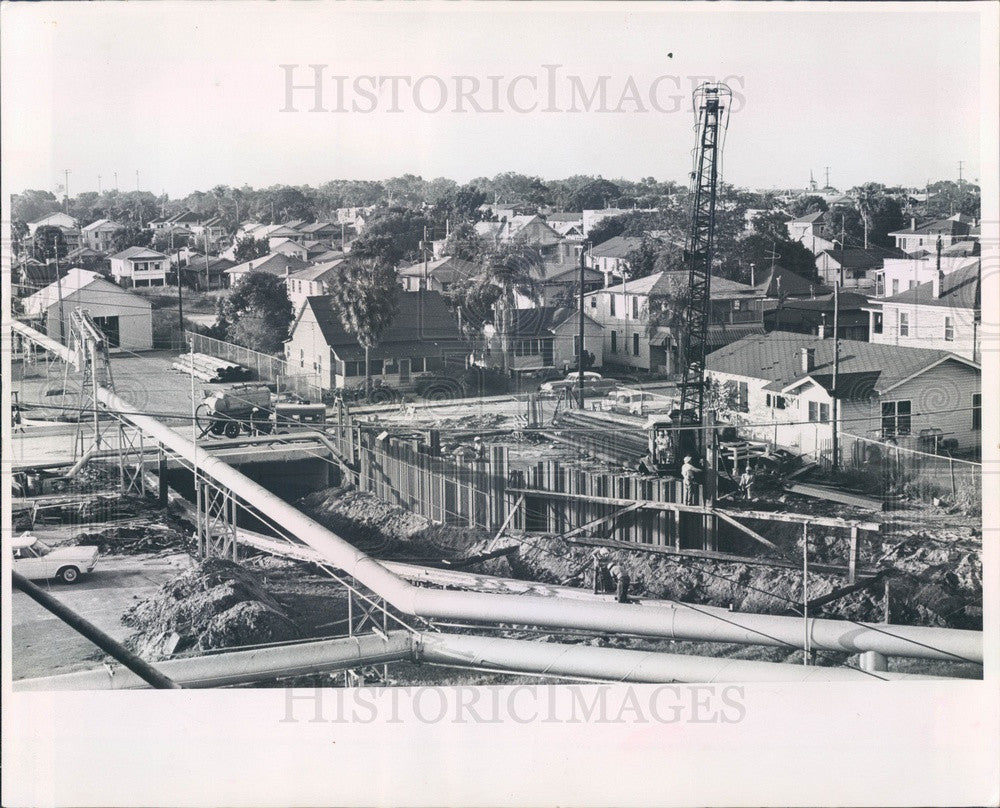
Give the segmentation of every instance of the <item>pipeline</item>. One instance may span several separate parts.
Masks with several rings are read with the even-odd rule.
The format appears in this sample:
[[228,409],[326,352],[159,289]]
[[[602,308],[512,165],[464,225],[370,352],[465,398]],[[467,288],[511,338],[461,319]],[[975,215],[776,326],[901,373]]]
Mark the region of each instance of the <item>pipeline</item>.
[[[636,683],[810,682],[872,681],[873,675],[855,668],[811,666],[564,644],[429,632],[415,636],[407,631],[392,631],[383,636],[372,634],[175,659],[157,663],[160,670],[183,688],[212,688],[350,669],[370,665],[407,661],[456,668],[489,669],[554,677]],[[103,668],[12,682],[14,691],[118,690],[148,688],[147,682],[127,669]],[[936,679],[940,677],[879,671],[874,679],[900,681]]]
[[[410,584],[336,534],[164,424],[138,410],[106,388],[98,388],[98,400],[164,446],[198,466],[198,472],[240,496],[242,500],[306,544],[404,614],[429,619],[445,619],[577,629],[675,639],[781,646],[802,649],[808,639],[810,649],[851,653],[877,652],[883,655],[983,663],[982,632],[941,628],[849,623],[841,620],[811,618],[806,629],[802,618],[742,613],[724,615],[678,603],[669,608],[652,609],[633,604],[571,602],[555,598],[427,589]],[[67,360],[69,350],[22,323],[12,322],[13,329]]]

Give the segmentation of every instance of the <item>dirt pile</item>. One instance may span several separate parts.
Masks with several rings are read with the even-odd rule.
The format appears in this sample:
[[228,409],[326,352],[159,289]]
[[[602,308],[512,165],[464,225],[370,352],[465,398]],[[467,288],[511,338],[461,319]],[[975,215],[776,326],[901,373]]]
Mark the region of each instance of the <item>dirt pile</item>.
[[144,658],[155,660],[188,650],[206,650],[295,640],[301,638],[301,632],[282,606],[267,590],[261,574],[227,560],[212,558],[165,584],[154,597],[135,605],[122,616],[122,623],[136,630],[126,643]]
[[329,488],[306,496],[295,505],[311,517],[340,535],[364,551],[383,558],[403,559],[424,558],[436,560],[465,555],[469,544],[486,539],[487,534],[482,530],[436,525],[426,518],[397,506],[385,502],[366,492],[360,492],[352,487]]
[[125,554],[152,553],[168,550],[191,550],[192,541],[184,531],[172,526],[158,523],[134,524],[113,526],[104,530],[80,533],[74,541],[79,545],[97,546],[102,555],[113,554]]

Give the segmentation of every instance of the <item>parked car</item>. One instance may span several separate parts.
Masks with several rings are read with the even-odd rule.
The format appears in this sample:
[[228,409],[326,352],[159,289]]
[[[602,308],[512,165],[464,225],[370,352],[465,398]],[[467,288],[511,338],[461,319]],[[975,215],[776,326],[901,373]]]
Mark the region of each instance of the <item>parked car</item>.
[[608,393],[604,403],[604,409],[621,414],[632,415],[643,417],[652,413],[669,413],[675,406],[675,400],[659,394],[629,389],[618,389]]
[[[617,387],[617,383],[609,379],[605,379],[598,373],[584,370],[584,397],[603,396]],[[544,396],[562,396],[568,388],[575,391],[579,388],[579,371],[572,371],[563,379],[545,382],[539,386],[539,393]]]
[[13,540],[13,569],[29,579],[43,579],[58,578],[68,585],[77,582],[82,574],[91,572],[96,565],[99,551],[96,546],[72,546],[52,548],[27,531]]

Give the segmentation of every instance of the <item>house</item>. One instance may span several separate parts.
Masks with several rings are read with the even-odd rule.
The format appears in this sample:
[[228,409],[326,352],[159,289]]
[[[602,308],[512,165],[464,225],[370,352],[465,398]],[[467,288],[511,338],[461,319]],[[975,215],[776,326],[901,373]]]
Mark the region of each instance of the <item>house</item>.
[[[832,437],[834,391],[837,399],[837,416],[840,432],[894,442],[907,448],[932,449],[939,440],[951,440],[961,450],[977,448],[981,441],[980,368],[975,362],[947,351],[842,340],[838,341],[775,331],[765,335],[751,335],[711,353],[706,360],[706,377],[729,399],[726,403],[747,436],[768,441],[806,455],[829,454]],[[836,389],[833,384],[834,351],[839,343],[839,362]]]
[[232,261],[221,257],[206,256],[195,252],[187,252],[186,266],[181,270],[184,283],[191,288],[201,291],[227,288],[231,278],[227,273],[234,265]]
[[272,253],[277,253],[296,258],[303,261],[308,261],[308,251],[306,247],[299,242],[286,237],[269,238],[269,246]]
[[44,227],[57,227],[61,232],[68,251],[74,250],[81,246],[81,234],[76,219],[64,213],[58,212],[49,215],[35,222],[28,223],[29,235],[33,240],[38,229]]
[[416,263],[397,270],[397,275],[401,284],[406,291],[418,291],[423,288],[438,292],[446,292],[457,280],[464,280],[477,274],[481,270],[475,264],[453,256],[447,256],[428,262],[426,268],[423,262]]
[[265,256],[253,259],[229,268],[226,272],[230,279],[230,286],[234,285],[247,275],[256,272],[262,272],[281,276],[285,276],[310,266],[306,261],[279,253],[271,253]]
[[303,305],[308,297],[322,296],[330,294],[332,290],[332,282],[342,271],[341,266],[345,261],[344,257],[330,261],[312,265],[291,273],[287,276],[286,283],[289,297],[296,312]]
[[619,235],[607,240],[591,248],[587,253],[586,260],[588,265],[602,274],[605,286],[610,286],[617,279],[623,278],[627,264],[627,256],[642,246],[643,236],[623,236]]
[[33,238],[38,228],[52,226],[65,230],[78,231],[78,223],[75,218],[61,212],[57,212],[48,215],[37,221],[33,222],[27,224],[29,235]]
[[[57,277],[57,266],[56,262],[44,263],[34,258],[29,258],[14,266],[18,279],[18,294],[22,297],[28,296],[54,282]],[[71,266],[64,264],[58,267],[59,277],[65,277]]]
[[[689,277],[685,270],[657,273],[585,294],[585,312],[604,328],[604,365],[615,364],[637,369],[669,374],[679,373],[679,335],[668,325],[656,324],[668,320],[658,312],[671,309],[671,302],[686,292]],[[713,275],[711,286],[711,309],[708,338],[709,346],[718,347],[752,333],[763,333],[764,294],[756,288]],[[654,322],[649,321],[651,308],[654,313]]]
[[71,312],[78,307],[86,309],[107,337],[111,346],[132,351],[153,349],[152,302],[107,280],[95,272],[73,267],[60,282],[50,284],[24,300],[25,315],[45,334],[54,339],[69,343]]
[[831,291],[828,287],[802,276],[776,264],[760,270],[755,269],[751,264],[751,285],[762,293],[772,305],[777,305],[778,301],[793,298],[812,298],[820,294],[825,294]]
[[297,228],[299,233],[304,237],[309,239],[322,241],[337,238],[339,239],[342,233],[342,227],[340,223],[324,222],[305,224]]
[[976,263],[946,274],[942,271],[936,273],[932,280],[880,300],[871,301],[869,309],[871,320],[871,342],[881,344],[941,349],[979,362],[981,358],[981,271],[978,259]]
[[823,249],[817,256],[816,263],[818,276],[823,283],[829,286],[838,285],[843,289],[855,289],[873,294],[877,284],[878,271],[882,269],[885,259],[903,257],[903,253],[897,250],[888,250],[878,247],[862,248],[858,247]]
[[516,242],[537,247],[543,250],[550,248],[560,243],[563,237],[557,232],[539,215],[519,215],[504,219],[498,222],[477,222],[473,227],[479,235],[497,242],[510,243]]
[[105,251],[99,251],[87,246],[82,246],[69,252],[64,256],[63,261],[69,266],[75,266],[90,270],[101,271],[103,275],[108,273],[109,263]]
[[[456,319],[438,292],[400,292],[396,317],[369,353],[371,376],[395,388],[410,389],[421,374],[442,372],[446,366],[464,368],[471,347],[462,340]],[[365,350],[344,327],[329,295],[308,298],[293,324],[284,348],[290,371],[316,375],[322,388],[329,389],[361,386],[365,376]]]
[[168,257],[164,254],[146,247],[133,246],[112,256],[110,260],[112,276],[116,282],[122,285],[136,287],[165,286],[170,265]]
[[[577,364],[579,347],[579,312],[576,308],[544,306],[530,309],[518,309],[510,312],[507,332],[502,339],[496,324],[484,325],[482,346],[476,353],[476,363],[487,367],[504,368],[515,373],[548,369],[554,369],[565,372]],[[600,368],[603,364],[604,341],[602,325],[585,314],[584,321],[584,349],[594,356],[593,368]]]
[[116,231],[122,229],[123,225],[115,221],[107,219],[99,219],[81,228],[83,244],[92,250],[103,253],[110,252],[113,248],[113,237]]
[[833,337],[835,320],[837,332],[841,339],[869,341],[869,298],[865,295],[848,291],[840,292],[836,303],[833,293],[823,287],[824,293],[809,298],[787,298],[773,308],[764,310],[763,320],[765,332],[778,331],[799,333],[828,338]]
[[220,217],[216,216],[208,219],[197,224],[191,225],[190,228],[199,243],[204,247],[206,240],[210,251],[218,247],[227,237],[227,230],[223,221]]
[[830,216],[827,212],[817,211],[791,220],[785,223],[790,240],[800,242],[816,256],[824,251],[832,249],[836,246],[834,242]]
[[341,258],[346,257],[347,253],[337,249],[327,249],[314,255],[310,252],[309,260],[313,263],[322,263],[332,261]]
[[940,262],[935,255],[890,259],[886,259],[881,270],[877,271],[875,295],[879,297],[894,296],[902,292],[933,280],[939,269],[947,275],[957,270],[978,265],[980,260],[977,255],[945,254],[949,251],[942,250]]
[[896,247],[903,252],[912,255],[925,250],[929,252],[934,250],[939,236],[942,242],[942,246],[946,248],[957,242],[971,240],[971,233],[975,223],[960,214],[944,219],[927,222],[918,226],[912,217],[910,228],[889,233],[896,241]]

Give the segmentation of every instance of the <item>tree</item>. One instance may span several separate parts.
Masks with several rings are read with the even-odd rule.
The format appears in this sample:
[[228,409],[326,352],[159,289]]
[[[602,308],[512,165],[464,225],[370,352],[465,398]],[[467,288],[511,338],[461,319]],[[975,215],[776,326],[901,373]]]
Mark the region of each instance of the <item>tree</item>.
[[243,263],[266,255],[270,252],[267,239],[255,239],[251,236],[244,236],[236,241],[234,252],[234,260],[238,263]]
[[425,229],[430,223],[426,216],[421,212],[395,206],[373,215],[366,225],[364,231],[351,245],[351,254],[361,258],[376,259],[394,266],[405,258],[416,260],[420,253],[420,243],[423,239]]
[[671,242],[666,242],[644,235],[639,246],[628,253],[625,257],[627,280],[633,280],[651,275],[656,272],[683,269],[683,259],[682,250]]
[[598,179],[588,183],[568,196],[567,205],[568,209],[575,211],[602,209],[608,207],[611,202],[618,200],[622,194],[621,187],[607,180]]
[[471,221],[478,221],[481,217],[478,210],[479,206],[485,203],[487,199],[486,194],[470,183],[458,188],[454,195],[453,206],[454,213],[460,218]]
[[828,211],[829,207],[828,203],[821,197],[817,195],[804,195],[793,200],[789,205],[789,211],[793,217],[798,218],[812,213]]
[[45,225],[35,229],[34,242],[35,255],[39,260],[46,261],[50,259],[60,259],[65,257],[68,251],[68,246],[61,228],[51,225]]
[[399,287],[395,270],[391,264],[379,258],[357,258],[354,254],[337,278],[332,291],[332,302],[345,329],[356,337],[365,354],[365,392],[367,397],[371,391],[370,352],[377,344],[385,330],[391,325],[397,313]]
[[231,341],[249,348],[266,353],[276,353],[281,350],[293,317],[293,308],[288,296],[284,277],[261,272],[252,272],[239,281],[225,301],[222,320],[231,324],[228,329],[228,336]]
[[144,228],[140,228],[133,224],[129,224],[117,229],[112,233],[111,240],[111,245],[114,252],[120,252],[134,246],[145,247],[149,246],[153,237],[152,231]]
[[647,323],[647,336],[652,338],[658,329],[664,328],[668,329],[677,351],[676,361],[680,363],[687,350],[685,341],[690,330],[690,316],[691,294],[687,276],[672,277],[668,276],[664,284],[659,284],[655,294],[649,296]]
[[[754,233],[745,237],[740,243],[738,272],[732,274],[731,278],[742,283],[749,283],[753,280],[759,281],[772,265],[778,265],[811,281],[817,280],[814,255],[800,242],[774,238],[758,233]],[[751,272],[751,263],[755,268],[755,273]]]
[[477,296],[493,296],[494,321],[501,343],[501,368],[507,370],[508,337],[511,321],[511,314],[516,307],[516,296],[521,295],[535,301],[539,300],[541,283],[538,277],[544,262],[537,249],[522,244],[500,244],[492,248],[482,256],[482,271],[476,278],[472,293]]
[[462,222],[453,228],[442,250],[442,254],[446,256],[453,256],[471,262],[476,262],[487,247],[487,241],[477,233],[473,225],[467,222]]

